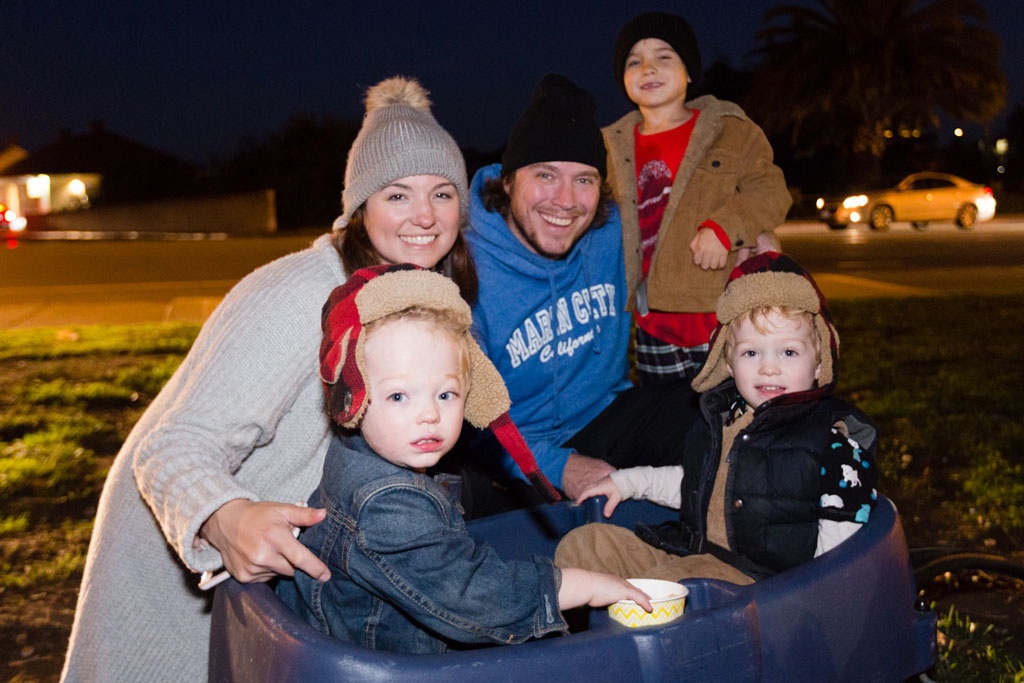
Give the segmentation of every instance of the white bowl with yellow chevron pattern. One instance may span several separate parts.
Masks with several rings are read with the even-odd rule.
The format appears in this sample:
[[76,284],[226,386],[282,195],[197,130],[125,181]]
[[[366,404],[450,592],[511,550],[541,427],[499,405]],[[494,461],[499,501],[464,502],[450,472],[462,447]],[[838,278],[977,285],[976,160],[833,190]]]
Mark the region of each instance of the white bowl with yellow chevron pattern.
[[679,583],[653,579],[627,579],[630,583],[646,593],[651,599],[653,611],[648,613],[638,604],[630,600],[624,600],[613,603],[608,608],[611,618],[631,628],[645,626],[666,624],[683,615],[688,589]]

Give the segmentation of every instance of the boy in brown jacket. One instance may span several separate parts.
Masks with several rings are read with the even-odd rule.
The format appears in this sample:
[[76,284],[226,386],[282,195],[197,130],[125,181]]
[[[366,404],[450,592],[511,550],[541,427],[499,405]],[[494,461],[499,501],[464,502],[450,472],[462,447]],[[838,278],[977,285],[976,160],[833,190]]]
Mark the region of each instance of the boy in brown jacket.
[[687,102],[687,87],[699,79],[701,65],[697,39],[687,21],[674,14],[651,12],[634,17],[620,32],[614,51],[614,71],[628,98],[639,108],[602,130],[608,152],[608,178],[621,211],[628,292],[627,303],[637,322],[636,355],[638,375],[643,382],[672,377],[694,378],[706,359],[710,334],[716,323],[714,307],[740,252],[747,252],[761,243],[778,248],[772,230],[784,220],[791,202],[781,170],[773,162],[773,152],[763,132],[737,105],[706,95]]

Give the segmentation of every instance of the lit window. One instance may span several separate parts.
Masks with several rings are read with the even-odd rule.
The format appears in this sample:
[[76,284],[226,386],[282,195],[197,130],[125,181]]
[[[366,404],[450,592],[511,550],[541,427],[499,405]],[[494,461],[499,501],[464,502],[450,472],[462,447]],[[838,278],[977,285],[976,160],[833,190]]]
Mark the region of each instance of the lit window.
[[26,193],[27,197],[35,199],[43,198],[48,195],[50,187],[50,178],[47,174],[43,174],[36,176],[32,176],[27,179],[26,186]]

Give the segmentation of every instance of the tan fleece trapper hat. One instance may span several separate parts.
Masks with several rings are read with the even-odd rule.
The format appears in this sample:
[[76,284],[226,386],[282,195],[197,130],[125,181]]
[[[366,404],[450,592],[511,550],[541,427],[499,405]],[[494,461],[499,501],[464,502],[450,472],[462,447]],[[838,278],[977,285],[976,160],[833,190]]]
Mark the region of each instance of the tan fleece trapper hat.
[[716,386],[730,376],[724,354],[725,339],[724,330],[736,319],[744,313],[760,307],[786,307],[808,312],[814,315],[814,326],[819,338],[821,353],[820,387],[835,382],[835,362],[838,358],[839,336],[834,326],[827,302],[811,275],[789,256],[775,252],[767,252],[748,259],[732,270],[729,282],[717,301],[716,312],[718,323],[711,336],[707,361],[691,384],[695,391],[704,392]]

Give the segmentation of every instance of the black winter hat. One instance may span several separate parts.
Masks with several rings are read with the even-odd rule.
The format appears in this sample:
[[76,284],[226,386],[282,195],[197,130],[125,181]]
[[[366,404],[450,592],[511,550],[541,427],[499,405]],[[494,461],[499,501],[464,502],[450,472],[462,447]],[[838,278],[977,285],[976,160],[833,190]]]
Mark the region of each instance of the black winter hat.
[[595,167],[603,179],[606,174],[606,152],[601,131],[595,120],[596,104],[590,92],[580,87],[564,76],[557,74],[547,74],[540,81],[527,108],[512,129],[502,158],[502,175],[506,177],[521,167],[540,162],[557,161],[573,161]]
[[655,38],[665,41],[675,50],[684,64],[694,87],[699,82],[701,73],[701,60],[698,42],[694,32],[689,23],[679,15],[663,12],[648,12],[635,17],[624,25],[619,34],[614,47],[614,72],[616,81],[625,94],[624,79],[625,63],[631,49],[638,41],[649,38]]

